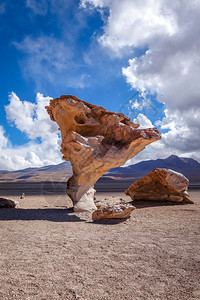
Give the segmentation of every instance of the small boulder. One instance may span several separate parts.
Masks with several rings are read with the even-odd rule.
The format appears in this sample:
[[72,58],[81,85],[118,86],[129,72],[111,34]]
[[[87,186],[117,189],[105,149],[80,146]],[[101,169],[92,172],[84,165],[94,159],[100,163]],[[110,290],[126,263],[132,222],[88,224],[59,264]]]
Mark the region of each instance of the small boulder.
[[131,213],[135,208],[135,207],[129,204],[118,204],[111,206],[101,207],[92,213],[92,220],[94,221],[102,219],[124,219],[129,218]]
[[0,208],[17,208],[19,204],[19,202],[9,199],[4,198],[0,198]]
[[20,199],[24,199],[25,197],[25,193],[23,193],[20,195]]
[[170,201],[180,203],[194,203],[189,199],[189,195],[187,191],[188,187],[189,180],[182,174],[169,169],[157,168],[149,173],[149,174],[138,180],[133,183],[125,192],[125,194],[130,196],[134,200],[142,200],[163,201]]

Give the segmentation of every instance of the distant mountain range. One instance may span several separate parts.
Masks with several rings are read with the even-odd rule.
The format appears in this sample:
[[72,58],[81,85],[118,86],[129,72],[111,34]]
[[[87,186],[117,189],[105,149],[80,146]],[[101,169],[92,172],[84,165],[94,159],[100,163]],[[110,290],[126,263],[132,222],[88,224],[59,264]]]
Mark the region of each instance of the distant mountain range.
[[136,164],[131,165],[127,167],[121,167],[113,169],[112,169],[105,174],[104,177],[108,177],[118,179],[122,178],[125,179],[131,178],[135,180],[136,180],[148,174],[148,173],[156,168],[162,168],[171,169],[177,172],[181,173],[185,176],[192,182],[200,182],[200,163],[194,159],[188,158],[179,157],[175,155],[172,155],[165,159],[162,159],[143,161]]
[[[97,185],[100,184],[119,181],[124,182],[132,182],[148,174],[152,170],[156,168],[167,168],[179,172],[183,174],[193,183],[200,183],[200,163],[193,159],[189,158],[184,158],[172,155],[165,159],[150,160],[131,165],[127,167],[120,167],[112,169],[102,176],[97,183]],[[13,171],[8,171],[4,170],[0,171],[0,183],[7,182],[46,182],[50,181],[61,182],[66,182],[69,177],[71,176],[72,172],[71,166],[69,162],[64,162],[57,165],[51,165],[39,168],[28,168],[23,170]]]
[[0,170],[0,183],[3,182],[31,182],[52,181],[65,181],[72,175],[72,171],[71,164],[68,162],[63,162],[63,163],[56,165],[50,165],[38,168],[27,168],[22,170],[12,171]]

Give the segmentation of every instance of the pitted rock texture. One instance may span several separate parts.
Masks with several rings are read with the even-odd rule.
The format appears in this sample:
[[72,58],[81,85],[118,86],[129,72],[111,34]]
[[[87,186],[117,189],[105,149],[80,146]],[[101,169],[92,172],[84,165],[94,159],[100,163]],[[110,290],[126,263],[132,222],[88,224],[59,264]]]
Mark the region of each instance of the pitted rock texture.
[[103,219],[125,219],[129,218],[131,213],[135,208],[135,207],[129,204],[116,204],[116,205],[104,207],[98,209],[93,212],[92,217],[93,221],[95,221]]
[[193,203],[189,198],[188,190],[188,186],[189,180],[182,174],[169,169],[156,168],[147,175],[133,183],[125,192],[125,194],[130,196],[134,200],[139,200],[162,201],[171,201],[181,203]]
[[111,112],[108,111],[102,107],[94,105],[78,99],[77,97],[69,95],[65,95],[50,101],[50,105],[46,107],[51,119],[57,123],[61,131],[62,140],[61,151],[63,154],[63,159],[71,162],[73,170],[73,175],[68,181],[68,194],[73,201],[74,206],[82,197],[95,183],[105,172],[112,168],[121,166],[129,159],[145,148],[145,146],[161,138],[160,132],[156,128],[138,129],[139,125],[132,122],[124,114]]

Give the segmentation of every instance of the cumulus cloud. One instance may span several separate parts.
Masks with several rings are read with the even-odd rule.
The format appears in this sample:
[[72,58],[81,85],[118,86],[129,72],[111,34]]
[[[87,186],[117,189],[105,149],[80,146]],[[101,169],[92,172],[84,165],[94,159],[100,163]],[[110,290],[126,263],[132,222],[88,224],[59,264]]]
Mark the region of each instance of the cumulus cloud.
[[5,136],[5,132],[3,127],[1,125],[0,127],[0,149],[5,149],[8,145],[9,141],[7,137]]
[[152,38],[163,34],[171,37],[176,31],[176,21],[173,16],[174,15],[169,14],[169,10],[167,6],[165,7],[161,1],[157,0],[142,0],[137,1],[127,0],[122,1],[120,0],[82,0],[82,6],[86,7],[87,3],[92,4],[96,7],[101,8],[108,7],[110,14],[104,28],[105,32],[98,40],[105,46],[120,54],[120,50],[128,46],[140,47],[147,45]]
[[184,114],[178,110],[173,111],[166,109],[165,114],[166,115],[162,121],[157,123],[158,126],[161,126],[161,129],[168,130],[163,136],[162,142],[168,147],[172,149],[175,149],[180,152],[184,152],[185,154],[190,153],[196,153],[196,157],[200,160],[200,155],[199,151],[200,147],[200,140],[198,136],[200,128],[200,109],[191,108],[186,112]]
[[[162,139],[156,142],[149,145],[135,157],[130,160],[125,164],[126,166],[140,161],[161,158],[166,158],[172,154],[177,155],[183,157],[191,157],[199,161],[200,161],[200,139],[198,138],[199,126],[200,114],[200,110],[196,110],[192,109],[187,113],[183,115],[178,111],[174,111],[169,114],[168,110],[166,108],[165,115],[166,115],[162,121],[155,122],[155,125],[167,132],[162,133]],[[154,127],[149,119],[143,114],[139,114],[137,118],[134,119],[134,122],[142,125],[140,128]]]
[[155,126],[152,123],[144,114],[140,113],[133,121],[135,123],[140,125],[139,128],[139,129],[146,128],[151,128]]
[[8,121],[13,123],[20,131],[25,133],[29,139],[33,139],[40,138],[43,140],[49,139],[50,134],[52,137],[52,133],[57,133],[57,125],[50,120],[48,114],[46,113],[45,106],[49,104],[51,97],[44,97],[42,94],[38,93],[37,94],[35,103],[27,101],[21,101],[17,95],[13,91],[9,97],[10,103],[5,108]]
[[156,124],[163,130],[168,130],[163,135],[162,142],[155,143],[155,147],[162,147],[158,145],[163,145],[163,153],[183,153],[187,156],[191,156],[200,159],[199,150],[200,145],[198,135],[200,128],[200,117],[199,113],[200,105],[200,90],[199,86],[200,60],[199,52],[200,46],[200,2],[195,0],[188,1],[146,0],[135,1],[129,0],[120,1],[112,0],[82,0],[82,6],[87,7],[87,3],[101,9],[107,8],[109,11],[109,16],[105,23],[103,35],[99,39],[101,45],[108,47],[116,54],[123,55],[123,50],[128,47],[143,49],[143,55],[130,58],[127,67],[122,68],[123,74],[131,87],[143,93],[157,94],[157,100],[165,104],[166,107],[164,119]]
[[27,101],[21,101],[17,95],[13,91],[9,97],[10,103],[5,108],[8,121],[21,131],[27,135],[29,142],[21,146],[14,147],[6,136],[6,134],[2,126],[0,126],[0,169],[7,169],[12,170],[17,169],[21,169],[29,167],[38,167],[51,164],[59,163],[63,160],[60,151],[60,146],[61,140],[57,125],[51,121],[44,107],[49,104],[50,97],[44,97],[42,94],[38,93],[36,97],[36,101],[34,103]]

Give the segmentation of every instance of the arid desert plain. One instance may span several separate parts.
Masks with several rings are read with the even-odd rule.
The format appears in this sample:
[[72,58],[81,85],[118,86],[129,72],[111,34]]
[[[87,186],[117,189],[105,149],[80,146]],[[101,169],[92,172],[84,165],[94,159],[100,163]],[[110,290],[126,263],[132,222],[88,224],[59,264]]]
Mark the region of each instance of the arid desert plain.
[[[112,220],[93,222],[90,213],[73,213],[71,200],[65,194],[47,193],[36,194],[26,193],[25,199],[19,199],[20,194],[16,191],[1,190],[1,195],[19,201],[19,209],[0,209],[0,218],[1,241],[0,248],[0,299],[5,300],[52,300],[61,299],[108,300],[112,299],[149,300],[194,300],[200,299],[200,242],[199,238],[200,222],[200,189],[189,190],[190,198],[196,203],[192,205],[176,205],[153,202],[135,202],[136,209],[132,213],[131,218],[123,221]],[[127,202],[132,200],[121,192],[104,192],[97,192],[96,203],[108,202],[115,202],[122,197]]]

